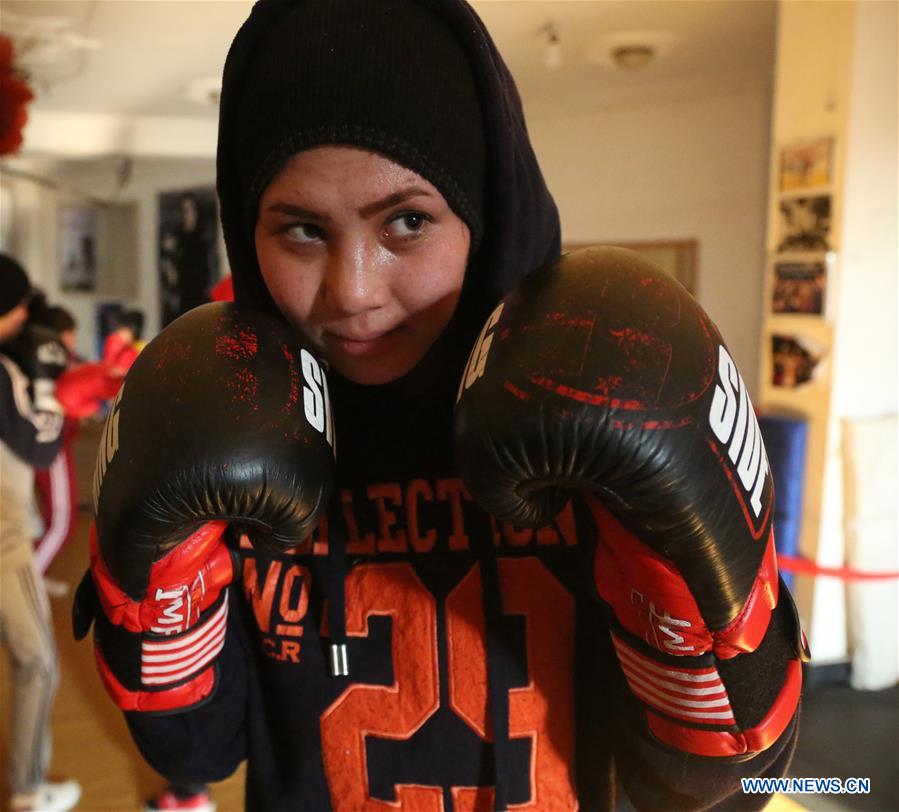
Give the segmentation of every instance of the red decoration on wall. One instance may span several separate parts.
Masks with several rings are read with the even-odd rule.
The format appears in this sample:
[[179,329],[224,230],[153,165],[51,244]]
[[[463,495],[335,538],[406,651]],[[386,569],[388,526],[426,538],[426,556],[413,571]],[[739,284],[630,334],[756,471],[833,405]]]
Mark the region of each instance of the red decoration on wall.
[[8,37],[0,35],[0,156],[13,154],[21,147],[23,140],[22,131],[27,120],[26,104],[35,97],[27,84],[13,69],[13,43]]

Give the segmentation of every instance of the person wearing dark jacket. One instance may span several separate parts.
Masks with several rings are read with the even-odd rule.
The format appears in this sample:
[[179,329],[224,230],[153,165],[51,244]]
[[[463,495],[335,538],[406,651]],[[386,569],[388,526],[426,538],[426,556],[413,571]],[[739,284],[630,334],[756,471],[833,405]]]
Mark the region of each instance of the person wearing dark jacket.
[[[246,809],[613,809],[618,780],[637,809],[761,808],[768,798],[741,793],[741,777],[783,775],[795,744],[802,648],[790,597],[778,584],[771,543],[770,478],[743,387],[711,322],[681,288],[623,252],[601,251],[560,259],[560,223],[530,143],[515,85],[481,21],[463,0],[261,0],[237,35],[225,63],[218,144],[218,191],[237,304],[201,307],[172,324],[139,356],[110,414],[95,481],[97,519],[90,578],[80,588],[76,625],[85,634],[93,612],[99,671],[146,759],[171,782],[217,781],[247,760]],[[576,457],[618,430],[635,442],[604,444],[605,480]],[[548,495],[538,522],[510,520],[519,502]],[[600,320],[650,313],[641,330]],[[595,372],[598,341],[615,361],[608,373]],[[649,390],[656,410],[630,432]],[[562,466],[536,458],[558,447],[569,457]],[[500,404],[488,429],[482,392]],[[571,278],[576,293],[563,296],[554,280]],[[499,374],[493,361],[510,358],[519,365]],[[535,413],[548,420],[531,435]],[[730,471],[729,448],[743,473]]]
[[9,660],[12,690],[10,695],[9,808],[14,812],[67,810],[73,808],[80,796],[80,785],[74,781],[47,781],[52,749],[51,714],[58,682],[58,665],[50,607],[44,582],[34,559],[32,545],[35,534],[33,515],[34,471],[49,467],[61,448],[63,420],[62,410],[55,398],[55,379],[66,366],[66,350],[55,331],[36,326],[26,326],[31,288],[26,272],[14,258],[0,253],[0,595],[0,638]]

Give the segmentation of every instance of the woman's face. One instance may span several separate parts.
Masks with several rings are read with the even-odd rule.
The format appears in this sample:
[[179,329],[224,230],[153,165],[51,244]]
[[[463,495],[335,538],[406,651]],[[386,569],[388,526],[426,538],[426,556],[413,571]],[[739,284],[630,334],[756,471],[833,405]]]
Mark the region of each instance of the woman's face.
[[296,154],[268,186],[261,197],[255,232],[256,253],[265,283],[279,309],[294,326],[301,330],[341,375],[360,384],[383,384],[400,378],[416,365],[449,323],[460,294],[471,242],[468,228],[433,185],[419,175],[381,155],[350,146],[323,146]]
[[76,350],[76,336],[75,329],[71,328],[62,331],[60,334],[60,339],[70,354],[74,354]]
[[0,316],[0,342],[2,342],[13,339],[20,333],[28,318],[28,313],[27,302],[22,302],[7,313]]

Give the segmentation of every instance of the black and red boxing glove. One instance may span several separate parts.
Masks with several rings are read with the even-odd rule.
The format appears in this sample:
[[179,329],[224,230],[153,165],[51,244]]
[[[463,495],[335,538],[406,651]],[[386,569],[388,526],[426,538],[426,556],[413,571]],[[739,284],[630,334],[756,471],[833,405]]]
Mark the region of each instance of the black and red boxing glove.
[[96,614],[95,650],[102,681],[118,705],[127,710],[170,712],[192,707],[212,695],[216,682],[216,658],[223,646],[228,609],[228,585],[236,576],[236,564],[225,541],[228,534],[246,533],[255,544],[286,550],[311,532],[328,500],[333,480],[334,442],[326,380],[319,362],[290,328],[266,314],[241,310],[230,304],[211,304],[194,309],[171,324],[145,348],[129,372],[111,407],[100,445],[94,479],[95,533],[92,539],[90,576],[80,586],[74,614],[76,637],[83,637]]
[[791,597],[778,579],[772,525],[773,487],[764,446],[746,388],[714,324],[678,282],[632,252],[614,248],[591,248],[568,254],[551,267],[533,275],[500,303],[485,325],[460,384],[456,415],[457,454],[461,472],[473,497],[495,516],[522,526],[538,526],[552,519],[575,491],[584,494],[599,527],[594,573],[598,592],[613,611],[612,639],[631,692],[643,704],[649,732],[667,746],[699,755],[744,757],[769,748],[785,730],[797,710],[806,649]]
[[228,522],[211,521],[203,524],[151,566],[146,591],[142,599],[136,600],[121,589],[100,555],[93,527],[90,544],[90,575],[102,612],[97,627],[96,659],[102,682],[118,706],[124,710],[163,712],[185,709],[198,703],[213,693],[216,675],[214,664],[224,645],[228,608],[228,594],[225,589],[234,578],[235,568],[230,551],[222,540]]
[[59,434],[64,413],[57,399],[57,380],[65,370],[68,363],[68,353],[57,331],[44,325],[29,323],[13,340],[3,345],[0,350],[17,364],[29,381],[28,393],[39,423],[39,432],[46,436]]
[[15,361],[22,371],[30,381],[55,381],[67,368],[69,359],[68,352],[57,331],[49,326],[29,322],[18,336],[3,346],[3,352]]

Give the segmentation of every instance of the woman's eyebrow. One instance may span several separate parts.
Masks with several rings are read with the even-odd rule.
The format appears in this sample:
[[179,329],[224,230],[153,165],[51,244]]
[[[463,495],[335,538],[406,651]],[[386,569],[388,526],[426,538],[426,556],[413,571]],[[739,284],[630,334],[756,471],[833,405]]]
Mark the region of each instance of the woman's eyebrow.
[[421,196],[432,196],[428,190],[415,186],[410,186],[390,194],[359,209],[359,214],[364,218],[368,218],[384,210],[399,204],[410,198]]
[[265,212],[288,215],[292,217],[321,222],[325,222],[330,218],[321,214],[287,202],[275,202],[265,208]]
[[[429,197],[433,194],[423,187],[411,186],[392,193],[384,197],[366,205],[359,209],[359,214],[366,219],[382,211],[402,203],[409,199],[421,196]],[[287,215],[292,217],[326,223],[330,218],[326,215],[310,210],[286,201],[277,201],[266,207],[265,212]]]

